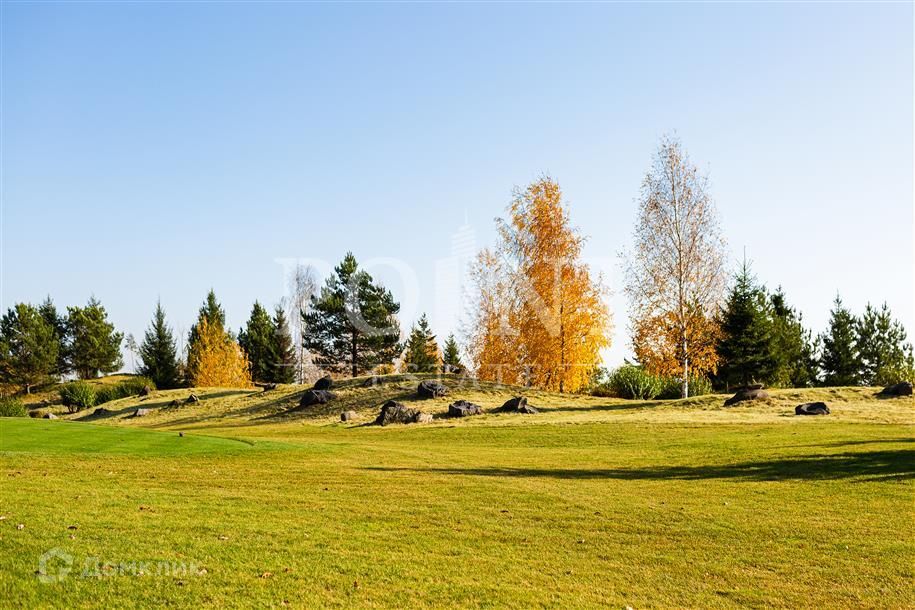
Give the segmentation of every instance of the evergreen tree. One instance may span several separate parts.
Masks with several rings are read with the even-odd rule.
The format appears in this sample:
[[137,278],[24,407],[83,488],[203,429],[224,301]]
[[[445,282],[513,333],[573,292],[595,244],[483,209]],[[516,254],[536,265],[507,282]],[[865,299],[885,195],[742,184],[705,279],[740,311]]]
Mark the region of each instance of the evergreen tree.
[[143,341],[139,348],[140,357],[142,362],[139,373],[151,379],[159,389],[169,389],[178,387],[181,383],[181,378],[175,339],[171,329],[166,325],[165,314],[160,302],[158,301],[150,327],[146,330]]
[[217,300],[214,290],[210,289],[204,303],[201,307],[198,316],[198,322],[191,326],[188,338],[188,350],[198,340],[199,336],[198,328],[200,319],[206,319],[211,327],[226,328],[226,322],[225,313],[222,307]]
[[276,359],[274,363],[272,382],[288,384],[294,382],[296,373],[296,347],[293,340],[283,307],[277,305],[273,320],[274,331],[273,338],[273,352]]
[[418,372],[423,373],[434,372],[438,370],[440,361],[438,345],[428,323],[427,317],[424,313],[413,327],[407,340],[404,355],[404,366],[408,372]]
[[257,300],[253,306],[252,311],[245,327],[239,334],[238,342],[247,354],[251,375],[255,381],[266,382],[273,382],[274,368],[277,361],[277,356],[274,352],[274,338],[275,328],[272,318],[264,307]]
[[66,316],[59,314],[57,309],[49,295],[44,302],[39,306],[39,313],[48,325],[53,329],[57,346],[57,361],[54,374],[58,377],[62,377],[71,371],[68,359],[68,350],[67,339],[68,333]]
[[303,345],[314,354],[317,366],[339,373],[348,371],[354,377],[383,363],[390,363],[399,351],[399,326],[396,316],[400,307],[388,290],[376,283],[368,273],[360,269],[353,253],[347,253],[344,259],[335,269],[335,273],[328,278],[319,295],[312,297],[311,309],[302,313],[304,326]]
[[453,334],[450,334],[446,340],[443,351],[442,366],[443,373],[460,373],[463,369],[463,365],[460,360],[459,348]]
[[768,303],[764,289],[757,285],[748,265],[745,261],[726,299],[725,305],[720,315],[722,337],[719,341],[717,349],[721,362],[717,376],[728,385],[747,385],[754,382],[769,382],[775,372],[777,364],[773,348],[773,332]]
[[820,368],[823,374],[823,384],[827,386],[847,386],[858,385],[861,380],[861,363],[857,338],[857,321],[855,317],[842,303],[841,299],[837,294],[829,323],[829,330],[820,336],[821,346]]
[[857,326],[857,343],[860,357],[862,382],[866,385],[877,386],[887,385],[903,380],[907,380],[913,367],[912,345],[906,342],[906,332],[900,321],[894,320],[886,302],[879,310],[868,302],[864,313]]
[[123,364],[121,352],[123,333],[116,332],[112,323],[108,322],[106,309],[93,296],[85,307],[68,307],[68,327],[70,334],[70,358],[73,368],[81,379],[95,378],[101,373],[109,373],[120,369]]
[[771,382],[772,385],[780,387],[809,387],[815,384],[817,377],[817,363],[812,339],[810,331],[804,328],[801,314],[788,305],[783,289],[779,287],[775,293],[770,296],[770,307],[773,329],[773,343],[776,366]]
[[19,303],[7,311],[0,321],[0,377],[4,382],[22,386],[26,393],[30,393],[32,387],[46,381],[56,373],[58,358],[58,341],[54,328],[46,321],[37,308],[29,304]]

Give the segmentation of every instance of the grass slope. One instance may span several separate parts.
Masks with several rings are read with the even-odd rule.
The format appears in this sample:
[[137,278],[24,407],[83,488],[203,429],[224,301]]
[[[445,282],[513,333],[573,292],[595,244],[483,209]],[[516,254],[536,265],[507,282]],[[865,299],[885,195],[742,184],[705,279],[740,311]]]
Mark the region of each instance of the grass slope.
[[[0,602],[7,606],[183,605],[291,607],[338,606],[597,607],[911,607],[915,549],[911,537],[915,467],[911,399],[875,400],[871,389],[780,391],[769,401],[724,410],[720,396],[662,403],[534,394],[531,400],[545,411],[535,416],[490,413],[466,420],[384,428],[364,425],[387,397],[409,398],[415,382],[394,382],[377,388],[340,387],[337,405],[288,414],[303,390],[291,387],[265,393],[229,390],[204,390],[200,404],[170,409],[165,405],[189,391],[157,392],[146,400],[125,399],[112,407],[116,414],[93,422],[1,421],[0,549],[6,562],[0,576]],[[73,556],[73,572],[62,583],[42,584],[35,575],[39,554],[57,546]],[[454,395],[494,408],[515,391],[484,384],[455,390]],[[787,416],[799,400],[827,397],[834,414],[820,419]],[[81,574],[88,557],[116,565],[98,576]],[[336,421],[342,408],[356,408],[362,420],[352,425]],[[422,401],[424,409],[441,415],[449,400]],[[139,403],[155,411],[143,419],[125,417]],[[157,561],[184,563],[186,571],[161,571]],[[146,561],[143,574],[115,566]]]

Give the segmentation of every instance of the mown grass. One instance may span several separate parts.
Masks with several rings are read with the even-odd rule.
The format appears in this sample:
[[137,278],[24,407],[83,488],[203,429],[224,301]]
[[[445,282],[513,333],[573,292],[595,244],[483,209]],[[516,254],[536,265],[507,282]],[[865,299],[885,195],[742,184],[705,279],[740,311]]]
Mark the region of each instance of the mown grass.
[[[202,391],[200,404],[168,409],[174,391],[158,393],[143,402],[155,412],[144,418],[126,418],[137,399],[116,402],[115,415],[92,422],[0,420],[3,486],[0,490],[0,548],[6,563],[0,577],[0,601],[5,606],[288,606],[649,607],[910,607],[915,545],[912,540],[915,463],[911,399],[877,401],[870,390],[851,389],[777,392],[770,402],[722,409],[723,396],[655,404],[537,394],[531,400],[545,411],[534,416],[491,413],[467,420],[437,419],[433,424],[382,428],[366,425],[386,396],[412,400],[407,381],[374,388],[342,387],[337,404],[307,412],[285,413],[302,392],[293,386],[262,394],[227,390]],[[35,573],[40,553],[57,546],[74,556],[74,571],[62,582],[42,585]],[[787,416],[797,400],[829,396],[833,415],[821,419]],[[492,408],[515,392],[481,384],[454,393]],[[111,563],[151,562],[143,572],[111,569],[108,576],[81,576],[87,556]],[[343,407],[356,409],[362,418],[353,425],[336,421]],[[155,561],[184,562],[187,572],[157,571]],[[416,402],[440,415],[448,400]]]

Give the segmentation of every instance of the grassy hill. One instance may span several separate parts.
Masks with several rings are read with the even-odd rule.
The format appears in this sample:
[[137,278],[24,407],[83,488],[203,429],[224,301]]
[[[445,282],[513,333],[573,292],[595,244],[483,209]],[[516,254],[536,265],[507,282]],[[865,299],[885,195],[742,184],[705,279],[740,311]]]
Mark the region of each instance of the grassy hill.
[[[535,416],[494,412],[458,421],[441,417],[452,399],[466,398],[491,410],[521,390],[449,378],[450,398],[417,401],[414,380],[390,378],[382,386],[362,388],[359,380],[340,384],[334,404],[290,413],[304,390],[290,385],[268,392],[226,389],[193,390],[202,401],[174,408],[168,403],[186,398],[190,390],[164,391],[105,404],[112,414],[94,418],[86,412],[55,421],[0,419],[0,552],[8,559],[0,577],[0,598],[31,606],[154,605],[266,606],[558,607],[911,607],[915,545],[912,541],[915,459],[912,399],[877,400],[873,389],[851,388],[774,391],[772,399],[725,409],[722,395],[678,401],[637,401],[525,392],[542,411]],[[390,397],[437,414],[433,423],[384,427],[366,425]],[[64,581],[43,585],[36,576],[40,554],[57,547],[71,556],[73,569]],[[824,398],[834,413],[825,417],[794,417],[795,403]],[[114,566],[83,576],[85,562],[93,557]],[[354,423],[339,423],[340,411],[354,409],[361,416]],[[152,410],[146,417],[127,417],[137,406]]]

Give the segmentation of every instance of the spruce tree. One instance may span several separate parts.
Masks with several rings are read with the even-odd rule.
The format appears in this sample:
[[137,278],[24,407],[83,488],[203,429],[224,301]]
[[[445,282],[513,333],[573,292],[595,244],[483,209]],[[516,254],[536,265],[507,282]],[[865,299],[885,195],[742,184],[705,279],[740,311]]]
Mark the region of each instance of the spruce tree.
[[319,295],[312,297],[312,307],[302,314],[304,327],[303,346],[314,354],[315,365],[340,374],[348,371],[354,377],[383,363],[390,363],[399,351],[399,324],[396,317],[400,307],[388,290],[376,283],[368,273],[360,269],[353,253],[348,253],[327,280]]
[[804,328],[801,314],[787,304],[784,292],[780,286],[775,293],[770,295],[770,306],[773,328],[773,343],[776,366],[771,382],[775,387],[810,387],[816,383],[818,366],[810,331]]
[[46,321],[37,308],[29,304],[19,303],[7,311],[0,321],[0,378],[3,382],[22,386],[26,393],[30,393],[33,387],[49,380],[56,372],[58,357],[58,341],[53,327]]
[[165,314],[160,302],[158,301],[150,327],[146,330],[143,341],[139,348],[139,352],[141,360],[140,374],[151,379],[158,389],[169,389],[179,387],[181,383],[181,376],[177,354],[176,341],[172,332],[166,323]]
[[197,323],[193,324],[189,332],[188,341],[188,348],[189,350],[198,339],[198,328],[200,319],[206,319],[211,327],[216,326],[223,329],[226,329],[226,323],[225,312],[216,297],[214,290],[210,289],[204,302],[199,311]]
[[404,355],[404,365],[407,371],[420,373],[437,372],[440,360],[438,346],[430,328],[425,314],[424,313],[412,328],[406,344]]
[[93,296],[85,307],[68,307],[68,328],[70,332],[70,357],[73,368],[81,379],[89,379],[97,377],[101,373],[111,373],[121,368],[123,364],[121,352],[123,333],[116,332],[113,324],[108,321],[106,309]]
[[721,362],[717,376],[728,385],[747,385],[754,382],[770,382],[777,367],[773,346],[773,332],[768,303],[764,289],[757,285],[748,265],[745,261],[728,295],[720,317],[722,336],[718,343],[717,349]]
[[453,334],[450,334],[446,340],[443,350],[442,369],[443,373],[460,373],[463,369],[463,365],[460,360],[459,348]]
[[906,342],[906,332],[900,321],[894,320],[886,302],[879,310],[868,302],[864,313],[857,325],[857,339],[861,368],[861,380],[865,385],[878,386],[887,385],[909,379],[913,367],[912,346]]
[[66,316],[59,314],[57,309],[49,295],[38,309],[40,314],[47,324],[53,329],[58,348],[57,349],[58,353],[55,374],[58,377],[62,377],[71,371],[68,358],[68,347],[67,343],[68,333]]
[[854,315],[843,305],[841,298],[837,294],[829,323],[829,329],[820,336],[821,346],[820,368],[823,374],[823,384],[827,386],[849,386],[858,385],[861,381],[861,363],[857,338],[857,321]]
[[238,342],[247,354],[252,380],[262,382],[273,382],[274,368],[277,361],[277,356],[274,352],[274,337],[275,329],[273,320],[267,311],[259,302],[255,301],[249,318],[244,329],[239,332]]
[[294,382],[296,371],[296,348],[290,330],[283,307],[277,306],[275,310],[273,321],[274,332],[273,337],[273,352],[276,359],[273,368],[272,382],[287,384]]

